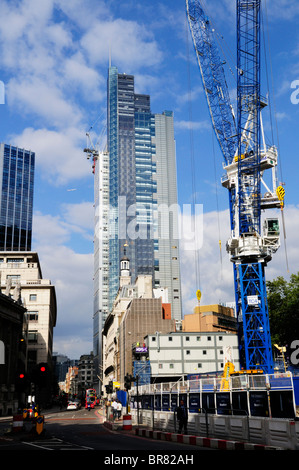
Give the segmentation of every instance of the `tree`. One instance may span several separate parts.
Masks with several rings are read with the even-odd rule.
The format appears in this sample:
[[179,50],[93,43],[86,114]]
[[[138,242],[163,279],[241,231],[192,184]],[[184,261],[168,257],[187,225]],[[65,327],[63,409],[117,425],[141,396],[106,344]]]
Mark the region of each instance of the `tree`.
[[271,335],[272,339],[272,343],[276,343],[287,348],[287,352],[289,355],[291,345],[294,340],[299,340],[299,272],[296,274],[292,274],[288,283],[281,275],[276,279],[267,282],[267,292],[269,312],[270,326]]

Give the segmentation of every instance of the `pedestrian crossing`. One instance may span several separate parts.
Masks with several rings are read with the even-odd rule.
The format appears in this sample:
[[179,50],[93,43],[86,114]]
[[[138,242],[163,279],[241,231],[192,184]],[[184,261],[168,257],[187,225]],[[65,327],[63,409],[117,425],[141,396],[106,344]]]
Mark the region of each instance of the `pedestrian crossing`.
[[94,450],[91,448],[86,446],[82,446],[71,443],[68,442],[58,438],[52,437],[54,438],[44,439],[38,439],[33,441],[27,442],[29,441],[24,441],[21,443],[32,447],[37,449],[38,450],[50,450],[48,451],[56,450],[54,451],[61,450],[59,451],[68,450]]

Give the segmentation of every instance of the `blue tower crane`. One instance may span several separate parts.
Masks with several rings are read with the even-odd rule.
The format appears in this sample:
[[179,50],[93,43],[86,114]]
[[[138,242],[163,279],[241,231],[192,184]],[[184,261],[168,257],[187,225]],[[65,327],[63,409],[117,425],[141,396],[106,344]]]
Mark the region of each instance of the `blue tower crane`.
[[[283,208],[284,189],[277,185],[276,169],[277,163],[277,151],[275,146],[266,147],[264,139],[261,111],[267,104],[260,94],[260,0],[237,0],[237,120],[234,114],[230,99],[223,65],[215,39],[215,32],[201,5],[199,0],[186,0],[186,10],[191,33],[214,131],[223,155],[226,174],[221,184],[228,189],[229,197],[231,235],[227,243],[227,250],[233,263],[235,291],[236,312],[239,328],[240,362],[243,368],[250,369],[261,369],[266,373],[273,372],[273,364],[265,279],[265,267],[279,247],[279,223],[277,218],[266,219],[262,228],[261,219],[261,210],[271,208]],[[272,170],[271,190],[264,179],[265,170]],[[266,193],[262,196],[261,187],[262,183],[266,189]]]

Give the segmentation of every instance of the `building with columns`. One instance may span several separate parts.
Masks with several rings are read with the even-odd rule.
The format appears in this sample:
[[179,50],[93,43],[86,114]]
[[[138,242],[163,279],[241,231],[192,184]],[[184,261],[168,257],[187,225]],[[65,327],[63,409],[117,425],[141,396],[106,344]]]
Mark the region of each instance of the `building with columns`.
[[57,310],[55,286],[47,279],[43,279],[38,254],[35,252],[21,252],[0,252],[0,261],[1,289],[6,295],[10,295],[16,300],[20,297],[22,305],[27,309],[26,314],[28,326],[28,348],[27,352],[28,370],[32,369],[37,364],[46,362],[51,369],[52,365],[53,331],[56,324]]

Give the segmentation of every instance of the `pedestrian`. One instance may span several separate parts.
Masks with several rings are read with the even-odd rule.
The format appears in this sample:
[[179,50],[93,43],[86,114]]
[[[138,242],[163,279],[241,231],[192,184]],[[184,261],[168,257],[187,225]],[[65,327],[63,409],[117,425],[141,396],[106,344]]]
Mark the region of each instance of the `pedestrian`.
[[177,418],[179,422],[179,433],[181,434],[184,427],[185,434],[187,434],[187,430],[188,414],[187,408],[185,405],[183,400],[180,401],[180,406],[176,408],[177,416]]
[[121,418],[122,406],[121,402],[119,401],[118,400],[117,407],[118,419],[119,419]]
[[117,414],[117,401],[114,399],[111,406],[112,406],[113,416],[113,421],[116,418]]

